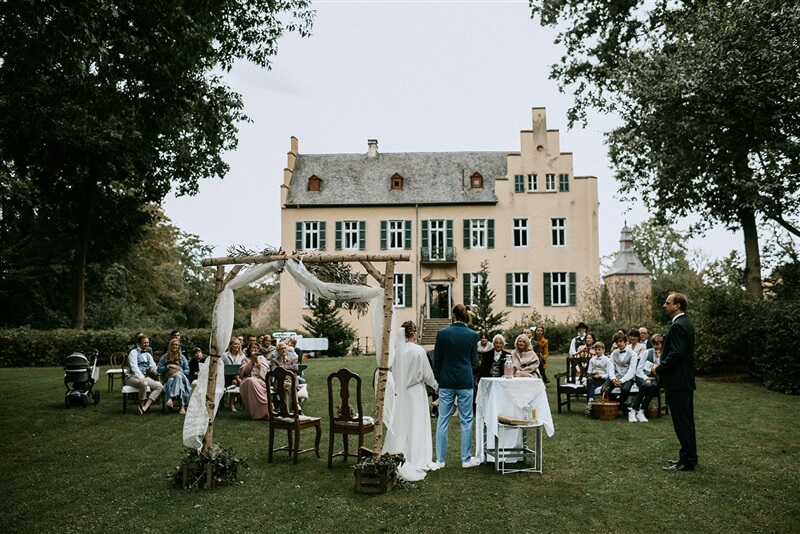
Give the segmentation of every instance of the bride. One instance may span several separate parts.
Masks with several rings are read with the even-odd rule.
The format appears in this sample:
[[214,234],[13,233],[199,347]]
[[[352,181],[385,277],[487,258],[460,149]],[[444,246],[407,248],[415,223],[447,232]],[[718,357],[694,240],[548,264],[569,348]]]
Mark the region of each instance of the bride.
[[406,461],[398,469],[398,476],[407,481],[416,481],[424,479],[432,461],[433,451],[429,406],[425,385],[438,389],[430,364],[423,348],[415,343],[418,327],[411,321],[405,321],[398,335],[394,362],[392,368],[395,384],[395,408],[391,430],[388,428],[382,452],[403,453]]

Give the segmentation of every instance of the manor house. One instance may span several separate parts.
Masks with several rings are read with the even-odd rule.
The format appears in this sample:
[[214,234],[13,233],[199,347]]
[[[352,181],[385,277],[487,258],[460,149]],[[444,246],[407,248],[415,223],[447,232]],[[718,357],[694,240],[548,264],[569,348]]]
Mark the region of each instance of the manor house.
[[[578,306],[584,284],[599,283],[598,201],[597,180],[594,176],[574,176],[572,152],[561,152],[558,130],[547,130],[545,108],[532,108],[532,130],[521,131],[519,152],[452,152],[380,153],[377,140],[368,140],[366,153],[342,154],[301,154],[297,138],[292,137],[281,197],[282,249],[289,251],[357,252],[375,254],[401,253],[410,255],[412,261],[396,263],[394,290],[395,313],[400,322],[411,319],[433,331],[446,322],[454,303],[472,303],[482,261],[488,261],[488,284],[495,294],[494,311],[509,310],[508,325],[535,311],[559,322],[579,319]],[[303,314],[309,314],[310,295],[305,295],[286,272],[281,277],[280,316],[283,327],[301,328]],[[357,330],[361,339],[372,336],[369,316],[360,319],[343,311],[343,315]]]

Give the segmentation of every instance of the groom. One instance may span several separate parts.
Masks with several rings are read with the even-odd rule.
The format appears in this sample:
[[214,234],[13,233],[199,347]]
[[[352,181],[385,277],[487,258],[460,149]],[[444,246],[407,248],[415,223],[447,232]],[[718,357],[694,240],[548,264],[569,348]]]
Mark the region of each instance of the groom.
[[457,398],[459,416],[461,427],[461,452],[462,468],[469,468],[479,465],[481,460],[470,455],[472,438],[473,408],[473,368],[477,363],[477,350],[478,334],[467,326],[469,316],[466,307],[462,304],[457,304],[452,311],[452,324],[438,332],[434,349],[434,375],[439,385],[439,415],[436,436],[436,455],[435,470],[444,467],[447,448],[448,431],[455,398]]

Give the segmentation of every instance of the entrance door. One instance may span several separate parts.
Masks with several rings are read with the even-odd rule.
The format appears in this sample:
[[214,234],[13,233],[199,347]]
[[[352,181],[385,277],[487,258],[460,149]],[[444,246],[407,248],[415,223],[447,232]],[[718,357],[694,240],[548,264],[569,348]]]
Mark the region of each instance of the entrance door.
[[450,301],[449,294],[450,284],[428,284],[428,300],[429,318],[450,318]]

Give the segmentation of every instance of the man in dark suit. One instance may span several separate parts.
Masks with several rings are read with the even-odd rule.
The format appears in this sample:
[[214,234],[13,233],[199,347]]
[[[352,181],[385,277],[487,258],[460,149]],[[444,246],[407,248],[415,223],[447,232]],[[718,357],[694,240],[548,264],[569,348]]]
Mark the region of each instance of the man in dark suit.
[[461,303],[452,308],[452,324],[438,332],[434,348],[434,358],[433,373],[439,385],[439,416],[436,435],[436,455],[435,470],[444,467],[447,449],[447,439],[450,419],[454,402],[457,398],[461,432],[461,457],[463,469],[480,465],[480,460],[471,456],[473,412],[473,369],[477,362],[477,350],[478,334],[467,326],[469,316],[466,307]]
[[680,293],[670,293],[663,306],[668,316],[672,318],[672,323],[668,332],[665,336],[659,364],[653,368],[658,377],[660,386],[666,390],[668,406],[672,415],[674,429],[681,446],[679,460],[670,460],[663,470],[676,471],[690,471],[694,469],[698,461],[696,442],[693,401],[694,391],[696,389],[693,360],[694,344],[694,329],[685,314],[688,304],[687,296]]

